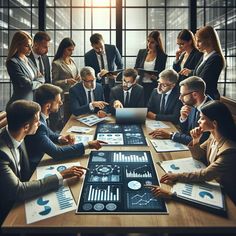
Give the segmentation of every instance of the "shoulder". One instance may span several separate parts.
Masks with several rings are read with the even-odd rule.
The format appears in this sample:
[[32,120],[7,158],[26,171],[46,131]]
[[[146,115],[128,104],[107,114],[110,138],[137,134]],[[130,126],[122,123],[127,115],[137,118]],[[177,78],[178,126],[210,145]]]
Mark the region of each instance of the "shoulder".
[[144,87],[139,84],[136,84],[136,85],[133,89],[137,91],[143,91],[144,89],[142,88]]
[[102,91],[103,88],[101,84],[100,83],[96,83],[96,88],[94,89],[101,91]]
[[85,57],[89,57],[90,56],[94,53],[94,49],[93,49],[89,50],[89,51],[85,53]]
[[120,84],[118,85],[117,85],[112,88],[111,89],[112,92],[117,92],[122,90],[123,89],[121,84]]
[[77,83],[68,90],[71,91],[76,91],[84,89],[83,88],[82,83],[80,82],[78,83]]
[[61,66],[62,62],[61,59],[56,59],[58,60],[54,60],[52,63],[52,66]]
[[229,154],[231,153],[235,155],[236,153],[236,142],[232,141],[228,139],[226,139],[223,143],[221,147],[219,149],[219,153],[223,154],[227,154],[225,153]]

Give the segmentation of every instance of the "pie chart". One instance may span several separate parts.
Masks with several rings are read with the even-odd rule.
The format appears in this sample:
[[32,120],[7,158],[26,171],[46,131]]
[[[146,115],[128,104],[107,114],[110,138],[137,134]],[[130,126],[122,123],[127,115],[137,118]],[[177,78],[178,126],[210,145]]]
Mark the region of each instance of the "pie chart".
[[174,170],[179,170],[180,168],[174,164],[172,164],[171,163],[170,168]]
[[203,198],[213,199],[214,197],[210,192],[202,191],[200,193],[199,191],[199,196]]
[[50,201],[48,200],[43,200],[43,198],[41,197],[37,199],[37,204],[40,205],[45,205]]
[[51,207],[47,206],[44,206],[44,210],[38,213],[42,216],[44,216],[50,213],[51,211]]

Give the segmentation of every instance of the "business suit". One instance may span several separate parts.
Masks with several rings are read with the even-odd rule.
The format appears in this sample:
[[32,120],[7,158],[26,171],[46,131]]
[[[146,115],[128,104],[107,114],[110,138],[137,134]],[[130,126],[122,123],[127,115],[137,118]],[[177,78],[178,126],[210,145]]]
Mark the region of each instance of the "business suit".
[[25,142],[28,154],[29,154],[30,158],[29,158],[31,169],[33,172],[36,167],[42,158],[45,153],[52,157],[53,159],[58,160],[67,159],[80,156],[84,154],[85,149],[83,144],[81,143],[76,144],[72,145],[62,146],[57,145],[59,136],[58,134],[53,132],[47,125],[45,121],[42,116],[40,116],[40,120],[41,124],[35,134],[27,137],[25,138]]
[[[195,48],[193,48],[187,59],[183,65],[183,68],[185,68],[189,69],[193,71],[201,58],[203,54],[200,52]],[[185,53],[183,53],[178,60],[174,61],[173,65],[173,69],[177,72],[180,72],[181,70],[181,64],[183,60]],[[179,75],[179,82],[183,80],[189,76]]]
[[160,112],[160,107],[162,95],[157,92],[157,89],[154,89],[149,100],[147,107],[148,107],[148,111],[155,113],[157,116],[157,120],[164,121],[169,121],[176,124],[178,122],[180,114],[180,109],[182,105],[181,101],[179,99],[179,90],[178,86],[175,86],[172,90],[167,99],[164,112]]
[[18,56],[14,56],[9,60],[6,63],[7,70],[10,77],[10,79],[13,85],[13,94],[8,103],[9,104],[16,100],[23,99],[29,100],[33,100],[33,91],[38,88],[41,84],[43,84],[45,80],[43,76],[39,77],[38,76],[38,71],[31,60],[32,59],[28,59],[28,63],[32,70],[34,75],[32,76],[25,63]]
[[64,92],[68,92],[71,86],[67,82],[66,84],[66,79],[75,78],[77,78],[79,75],[79,71],[73,59],[71,57],[71,63],[73,63],[76,68],[76,74],[77,75],[73,76],[72,72],[68,66],[63,59],[60,58],[52,62],[52,83],[62,88]]
[[217,83],[221,72],[223,68],[223,62],[221,56],[217,53],[216,52],[210,56],[202,65],[200,65],[203,60],[203,55],[199,62],[195,68],[195,69],[192,74],[200,77],[205,81],[206,85],[206,94],[207,94],[213,98],[218,100],[220,99],[220,95],[218,90],[217,87]]
[[58,188],[59,186],[59,182],[57,176],[53,175],[40,180],[28,182],[30,175],[29,163],[25,154],[20,161],[21,171],[20,173],[15,163],[15,158],[16,160],[13,144],[6,129],[4,129],[0,136],[0,188],[5,191],[1,191],[0,206],[0,223],[2,219],[3,220],[15,202],[19,201],[23,201],[37,196]]
[[[198,121],[200,117],[200,112],[194,107],[192,107],[192,108],[189,115],[185,121],[179,123],[181,129],[181,133],[179,132],[175,132],[174,136],[172,138],[173,141],[181,143],[187,145],[192,141],[192,137],[190,136],[190,132],[193,128],[198,127]],[[209,132],[204,132],[200,140],[200,143],[203,143],[209,136]],[[212,100],[208,95],[205,103],[211,100]]]
[[[77,83],[76,85],[70,88],[69,92],[70,106],[72,114],[73,114],[76,116],[78,116],[84,114],[90,113],[92,112],[89,107],[89,103],[86,94],[86,92],[83,86],[83,83]],[[102,84],[96,83],[96,87],[93,91],[94,99],[94,101],[104,101],[103,89],[101,85]],[[95,113],[98,111],[97,107],[94,111]]]
[[209,139],[200,145],[198,144],[193,146],[189,145],[189,148],[194,159],[200,160],[208,166],[206,168],[196,172],[178,174],[178,181],[185,182],[196,182],[216,180],[224,187],[226,191],[235,203],[236,205],[236,164],[235,160],[236,154],[236,142],[222,138],[217,146],[217,152],[215,157],[211,163],[210,163],[209,159],[211,150],[211,146],[214,140],[213,136],[210,136]]
[[[144,87],[144,101],[145,105],[148,103],[150,96],[153,90],[153,89],[157,87],[157,81],[153,81],[152,83],[143,83],[143,77],[140,76],[138,83]],[[164,53],[159,53],[156,58],[155,64],[153,70],[159,71],[158,72],[158,73],[162,72],[165,68],[167,59],[167,55]],[[146,49],[140,49],[137,56],[135,64],[135,68],[144,68],[144,64],[148,53],[148,50]],[[158,75],[159,77],[159,74]]]
[[[41,58],[42,58],[42,62],[44,67],[44,71],[45,83],[51,83],[52,81],[51,82],[51,77],[50,64],[49,59],[47,55],[42,55]],[[29,56],[29,57],[32,61],[34,64],[36,68],[37,66],[36,60],[33,53],[31,52]],[[39,68],[38,69],[39,71]]]

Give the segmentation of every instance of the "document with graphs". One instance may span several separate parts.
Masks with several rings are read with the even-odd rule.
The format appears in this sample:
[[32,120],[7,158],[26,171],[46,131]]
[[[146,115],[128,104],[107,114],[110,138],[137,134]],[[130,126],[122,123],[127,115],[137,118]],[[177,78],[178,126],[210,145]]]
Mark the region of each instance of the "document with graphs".
[[151,142],[153,146],[157,152],[169,152],[182,151],[189,150],[187,146],[173,141],[172,140],[164,139],[150,139]]

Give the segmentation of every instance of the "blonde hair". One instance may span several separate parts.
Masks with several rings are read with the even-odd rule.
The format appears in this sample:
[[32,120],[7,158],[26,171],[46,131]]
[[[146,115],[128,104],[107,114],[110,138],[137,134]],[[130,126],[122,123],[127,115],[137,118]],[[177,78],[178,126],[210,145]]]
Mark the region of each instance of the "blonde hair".
[[32,38],[31,37],[27,32],[23,31],[17,31],[14,35],[11,42],[8,52],[7,60],[6,61],[10,60],[18,51],[19,46],[22,46],[23,44],[27,44],[29,38],[32,42]]
[[221,56],[224,67],[225,67],[226,63],[223,54],[220,42],[219,37],[215,29],[211,26],[204,26],[206,27],[202,27],[198,30],[197,31],[195,36],[199,38],[202,42],[204,46],[209,47],[211,46],[217,53]]

